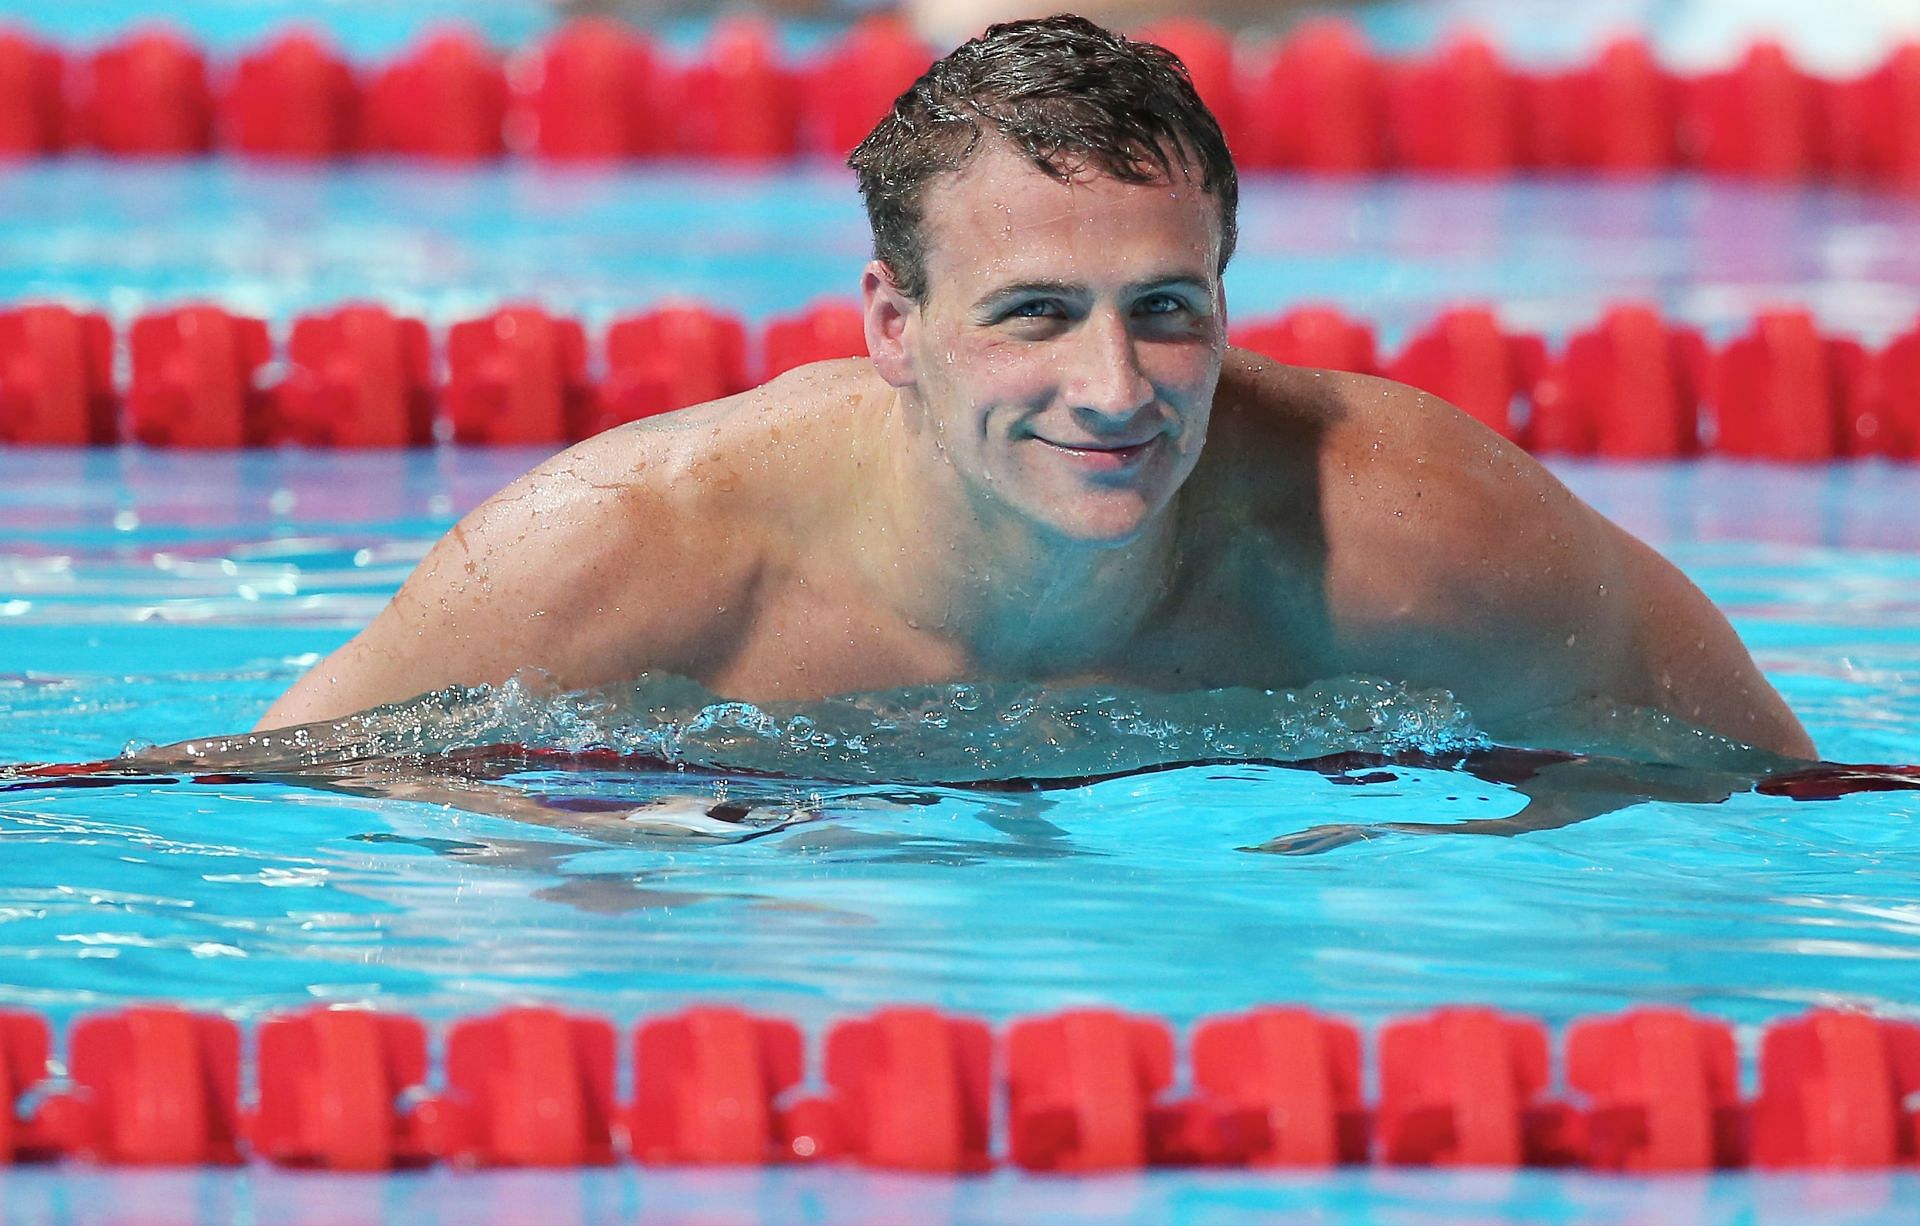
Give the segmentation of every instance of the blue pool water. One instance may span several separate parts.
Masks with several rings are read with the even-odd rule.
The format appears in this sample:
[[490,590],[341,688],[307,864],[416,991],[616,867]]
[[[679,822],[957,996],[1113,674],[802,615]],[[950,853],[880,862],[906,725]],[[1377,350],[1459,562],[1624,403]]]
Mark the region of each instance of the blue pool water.
[[[1740,793],[1719,804],[1652,801],[1517,840],[1394,835],[1301,857],[1241,850],[1322,825],[1504,817],[1522,798],[1457,770],[1399,768],[1376,784],[1254,765],[1172,771],[1025,796],[946,789],[907,805],[892,790],[822,783],[768,797],[813,819],[737,845],[617,838],[585,818],[548,825],[288,783],[131,783],[114,789],[0,792],[0,1001],[55,1018],[162,996],[243,1019],[318,1002],[365,1002],[439,1020],[532,999],[631,1020],[695,1000],[722,1000],[792,1016],[810,1029],[883,1003],[926,1001],[997,1020],[1090,1002],[1159,1013],[1178,1023],[1268,1000],[1311,1004],[1366,1024],[1447,1002],[1489,1002],[1555,1023],[1632,1004],[1679,1004],[1734,1022],[1749,1053],[1759,1025],[1817,1004],[1920,1018],[1920,802],[1901,792],[1810,804]],[[258,168],[225,162],[113,166],[79,160],[0,170],[0,300],[58,297],[117,317],[203,295],[274,320],[362,296],[443,324],[528,296],[594,323],[681,294],[760,319],[850,290],[867,242],[848,180],[826,169],[730,176],[683,167],[612,171]],[[405,455],[0,452],[0,762],[81,760],[247,726],[299,670],[364,624],[453,518],[539,457],[445,449]],[[1762,305],[1807,303],[1831,326],[1877,341],[1920,315],[1920,206],[1895,196],[1697,181],[1470,183],[1393,179],[1352,183],[1250,182],[1230,297],[1243,317],[1326,300],[1378,321],[1389,344],[1443,304],[1483,298],[1515,324],[1561,336],[1621,298],[1647,299],[1723,338]],[[1184,1173],[1073,1182],[1000,1175],[956,1184],[840,1170],[449,1176],[364,1182],[256,1171],[67,1175],[0,1171],[5,1221],[595,1221],[653,1215],[779,1221],[1226,1221],[1285,1215],[1335,1220],[1912,1221],[1920,1177],[1729,1177],[1642,1181],[1522,1174],[1349,1173],[1276,1178]],[[1809,469],[1709,463],[1680,466],[1559,465],[1575,490],[1670,555],[1721,604],[1831,759],[1920,763],[1920,468],[1865,464]],[[384,54],[438,9],[338,3],[363,54]],[[525,793],[651,796],[663,780],[540,773],[503,781]],[[181,18],[235,46],[287,6],[180,5]],[[96,38],[110,6],[26,6],[22,14],[59,33]],[[545,20],[533,5],[462,8],[502,42],[528,39]],[[983,716],[956,711],[929,737],[958,737]],[[1381,6],[1410,38],[1425,10]]]
[[[0,1000],[55,1017],[161,996],[244,1018],[319,1002],[365,1002],[441,1019],[533,999],[631,1020],[697,1000],[725,1000],[794,1017],[809,1028],[888,1002],[929,1001],[997,1020],[1090,1001],[1155,1012],[1181,1022],[1267,1000],[1306,1002],[1369,1024],[1445,1002],[1489,1002],[1558,1023],[1639,1003],[1681,1004],[1753,1028],[1817,1003],[1920,1016],[1920,835],[1912,792],[1814,804],[1744,794],[1714,806],[1653,802],[1519,840],[1393,836],[1311,856],[1268,856],[1237,849],[1322,824],[1501,816],[1519,807],[1513,793],[1454,771],[1402,770],[1390,785],[1345,786],[1312,773],[1253,766],[1175,771],[1031,796],[943,792],[933,806],[887,804],[863,789],[820,787],[818,820],[737,845],[612,841],[585,821],[561,830],[412,802],[269,784],[135,785],[102,791],[0,793],[0,833],[11,854],[0,897]],[[76,760],[247,724],[302,666],[361,624],[452,517],[530,458],[502,452],[189,456],[125,452],[0,455],[0,609],[8,655],[0,682],[0,758]],[[383,1188],[266,1174],[116,1175],[79,1184],[42,1172],[0,1174],[12,1221],[96,1221],[165,1192],[188,1220],[298,1221],[315,1212],[463,1221],[483,1203],[503,1222],[530,1203],[577,1222],[726,1204],[764,1220],[1227,1220],[1287,1211],[1427,1222],[1511,1215],[1558,1220],[1796,1220],[1812,1204],[1841,1220],[1892,1221],[1920,1190],[1915,1178],[1629,1181],[1527,1175],[1422,1177],[1367,1173],[1276,1180],[1198,1173],[1074,1184],[1003,1175],[963,1185],[814,1171],[403,1179]],[[1831,758],[1920,761],[1920,470],[1871,465],[1792,469],[1717,464],[1561,468],[1575,489],[1671,554],[1723,605]],[[517,787],[638,797],[636,781],[521,775]]]

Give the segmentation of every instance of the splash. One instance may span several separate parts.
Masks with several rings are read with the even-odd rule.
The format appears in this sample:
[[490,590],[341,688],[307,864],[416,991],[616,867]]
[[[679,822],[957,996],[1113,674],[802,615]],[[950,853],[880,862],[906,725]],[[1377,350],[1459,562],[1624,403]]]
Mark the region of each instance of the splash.
[[1107,687],[1055,689],[1033,685],[938,685],[785,705],[728,701],[681,677],[644,676],[632,684],[551,696],[518,679],[493,687],[453,687],[334,722],[129,752],[126,763],[152,769],[259,771],[313,768],[356,761],[426,759],[504,743],[565,752],[614,752],[700,770],[768,773],[847,782],[930,782],[1106,775],[1195,760],[1303,761],[1350,753],[1464,758],[1491,743],[1451,694],[1358,677],[1337,678],[1289,690],[1231,689],[1172,694]]

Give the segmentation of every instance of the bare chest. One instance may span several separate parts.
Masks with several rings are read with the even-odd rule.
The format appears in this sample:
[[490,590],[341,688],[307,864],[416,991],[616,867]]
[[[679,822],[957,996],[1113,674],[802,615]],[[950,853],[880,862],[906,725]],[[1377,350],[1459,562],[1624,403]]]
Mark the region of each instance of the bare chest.
[[955,633],[956,627],[940,617],[910,620],[856,586],[824,577],[796,577],[758,595],[753,613],[729,650],[713,657],[700,680],[718,692],[750,701],[804,701],[839,693],[986,680],[1029,681],[1060,685],[1106,682],[1166,692],[1235,687],[1274,688],[1325,676],[1329,658],[1317,584],[1277,582],[1267,560],[1222,556],[1186,570],[1137,629],[1093,649],[1072,666],[1011,668]]

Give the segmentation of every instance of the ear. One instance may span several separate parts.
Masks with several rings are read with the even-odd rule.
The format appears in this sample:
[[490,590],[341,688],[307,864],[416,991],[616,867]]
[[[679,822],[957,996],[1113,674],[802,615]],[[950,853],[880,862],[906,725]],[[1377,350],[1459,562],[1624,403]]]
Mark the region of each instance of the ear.
[[918,306],[898,288],[887,265],[883,261],[873,260],[868,263],[863,273],[861,285],[864,332],[869,354],[879,375],[894,388],[911,387],[917,379],[907,333],[918,321]]

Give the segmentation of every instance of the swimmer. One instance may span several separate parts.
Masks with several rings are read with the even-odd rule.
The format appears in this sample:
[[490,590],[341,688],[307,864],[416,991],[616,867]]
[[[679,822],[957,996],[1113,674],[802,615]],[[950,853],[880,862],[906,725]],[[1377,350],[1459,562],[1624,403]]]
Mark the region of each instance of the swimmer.
[[995,26],[942,59],[900,99],[851,156],[874,230],[874,256],[860,280],[869,357],[813,364],[741,395],[610,430],[540,465],[460,521],[363,632],[310,670],[263,717],[261,729],[331,719],[440,688],[536,676],[558,691],[677,673],[736,700],[771,702],[948,682],[1110,683],[1167,691],[1288,687],[1350,673],[1451,690],[1496,738],[1537,745],[1610,705],[1641,707],[1783,755],[1811,758],[1814,745],[1719,612],[1674,566],[1584,504],[1522,451],[1436,397],[1378,378],[1286,366],[1230,346],[1222,273],[1235,247],[1237,176],[1218,126],[1168,53],[1067,16]]

